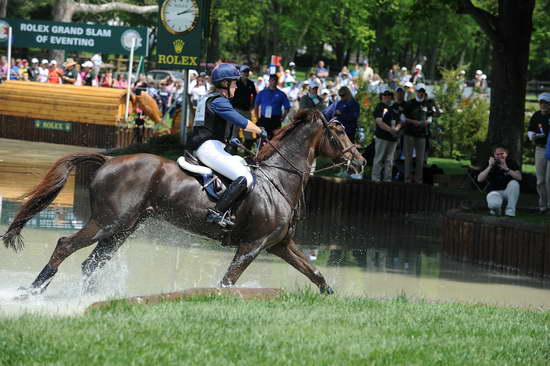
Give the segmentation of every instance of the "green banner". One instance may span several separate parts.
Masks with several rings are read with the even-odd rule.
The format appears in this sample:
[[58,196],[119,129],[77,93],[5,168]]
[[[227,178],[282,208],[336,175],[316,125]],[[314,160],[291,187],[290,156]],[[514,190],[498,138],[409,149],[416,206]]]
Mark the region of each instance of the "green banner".
[[129,54],[133,38],[136,38],[134,55],[148,56],[148,30],[144,27],[117,27],[113,26],[55,22],[0,18],[0,47],[5,47],[7,43],[7,28],[12,26],[12,33],[13,47],[23,47],[47,49],[58,49],[119,54]]
[[40,129],[51,130],[70,132],[72,129],[72,123],[70,122],[55,121],[35,119],[34,122],[34,128]]
[[208,17],[210,5],[210,0],[159,0],[159,16],[158,31],[157,54],[157,65],[159,68],[180,69],[198,69],[200,62],[204,31],[208,22]]

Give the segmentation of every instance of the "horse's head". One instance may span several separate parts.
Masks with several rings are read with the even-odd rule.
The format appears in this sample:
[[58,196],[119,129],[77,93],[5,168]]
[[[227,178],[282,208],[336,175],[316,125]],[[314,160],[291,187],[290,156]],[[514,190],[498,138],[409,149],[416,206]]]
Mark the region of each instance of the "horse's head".
[[335,162],[340,163],[346,163],[347,168],[355,171],[355,173],[362,173],[364,168],[366,165],[366,161],[357,149],[356,145],[352,143],[346,133],[343,125],[339,122],[335,120],[327,121],[321,113],[321,120],[323,127],[322,137],[319,146],[319,151],[321,154],[330,158]]

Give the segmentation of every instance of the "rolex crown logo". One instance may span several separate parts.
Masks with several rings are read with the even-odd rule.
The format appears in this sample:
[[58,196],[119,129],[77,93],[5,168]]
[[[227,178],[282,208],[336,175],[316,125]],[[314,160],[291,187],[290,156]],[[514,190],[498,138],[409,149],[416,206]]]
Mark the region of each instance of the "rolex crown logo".
[[179,54],[183,51],[184,45],[185,44],[183,40],[179,39],[178,39],[173,42],[175,52],[178,54]]

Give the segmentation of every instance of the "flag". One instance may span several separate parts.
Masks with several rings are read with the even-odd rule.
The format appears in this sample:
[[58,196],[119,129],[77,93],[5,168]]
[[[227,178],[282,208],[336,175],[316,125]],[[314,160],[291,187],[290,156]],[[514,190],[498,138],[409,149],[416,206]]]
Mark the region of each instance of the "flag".
[[270,64],[272,65],[281,66],[281,62],[282,58],[283,57],[279,56],[272,55]]

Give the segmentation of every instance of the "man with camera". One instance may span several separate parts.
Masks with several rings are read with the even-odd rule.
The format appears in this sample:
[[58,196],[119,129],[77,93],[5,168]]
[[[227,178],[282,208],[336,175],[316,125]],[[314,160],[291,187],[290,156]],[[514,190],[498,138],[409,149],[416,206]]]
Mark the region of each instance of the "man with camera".
[[505,216],[516,216],[516,205],[519,197],[520,189],[519,181],[521,181],[522,177],[518,164],[508,157],[508,152],[506,148],[499,146],[494,149],[493,155],[489,159],[488,165],[484,170],[480,172],[477,179],[480,182],[488,181],[488,190],[487,201],[490,214],[497,215],[501,214],[503,202],[506,202]]

